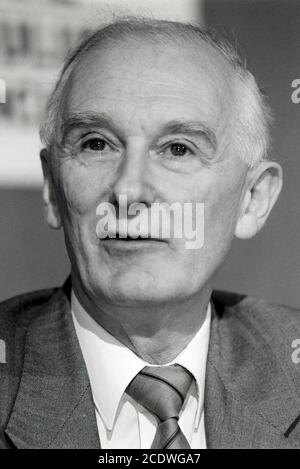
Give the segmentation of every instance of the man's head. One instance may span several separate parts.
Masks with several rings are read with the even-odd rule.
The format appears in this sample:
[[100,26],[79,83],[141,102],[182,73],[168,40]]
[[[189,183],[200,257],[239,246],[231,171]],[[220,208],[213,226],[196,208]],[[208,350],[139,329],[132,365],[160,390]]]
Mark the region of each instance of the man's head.
[[[124,303],[129,305],[174,302],[195,297],[203,290],[210,287],[215,274],[222,263],[234,237],[247,238],[255,235],[264,224],[281,189],[281,168],[266,159],[269,142],[268,125],[269,117],[268,108],[251,74],[245,68],[235,50],[225,41],[194,26],[164,21],[127,19],[101,29],[84,41],[67,61],[49,103],[41,134],[46,146],[41,155],[45,177],[44,198],[48,223],[54,228],[63,227],[75,282],[95,302],[100,296],[116,304]],[[136,240],[99,239],[96,232],[97,220],[96,210],[101,202],[111,202],[120,212],[120,196],[126,196],[128,205],[142,203],[150,210],[153,203],[204,204],[204,246],[200,249],[188,250],[184,238]]]

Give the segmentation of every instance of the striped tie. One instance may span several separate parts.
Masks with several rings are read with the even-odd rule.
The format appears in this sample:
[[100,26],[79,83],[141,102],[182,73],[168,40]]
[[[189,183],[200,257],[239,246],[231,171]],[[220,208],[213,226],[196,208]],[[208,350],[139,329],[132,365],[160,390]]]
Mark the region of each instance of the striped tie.
[[159,421],[154,439],[150,449],[190,449],[190,446],[178,424],[179,415],[188,391],[193,381],[192,375],[185,369],[178,364],[162,367],[146,367],[131,381],[125,392],[137,402],[157,417]]

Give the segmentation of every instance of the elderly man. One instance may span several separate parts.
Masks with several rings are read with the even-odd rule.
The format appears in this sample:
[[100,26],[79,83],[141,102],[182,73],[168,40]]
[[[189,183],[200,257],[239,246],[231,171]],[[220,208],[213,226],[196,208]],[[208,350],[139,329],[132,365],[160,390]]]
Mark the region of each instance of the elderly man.
[[[292,342],[300,336],[300,312],[241,295],[213,291],[215,277],[235,237],[250,238],[262,228],[280,192],[282,177],[280,165],[267,159],[269,111],[253,77],[243,64],[235,49],[225,40],[195,26],[172,22],[130,18],[116,22],[94,32],[67,59],[49,102],[41,133],[45,146],[41,153],[45,181],[43,194],[47,223],[54,229],[62,227],[71,264],[71,276],[62,288],[34,292],[9,300],[1,305],[1,337],[6,343],[7,360],[1,367],[1,439],[3,447],[35,448],[291,448],[300,446],[300,368],[292,360]],[[189,232],[176,237],[174,228],[168,237],[161,228],[176,219],[173,203],[178,207],[203,205],[204,211],[189,210],[190,220],[203,242],[188,247]],[[152,216],[154,207],[165,207],[157,223],[147,224],[142,214]],[[101,219],[102,207],[108,207],[107,224]]]

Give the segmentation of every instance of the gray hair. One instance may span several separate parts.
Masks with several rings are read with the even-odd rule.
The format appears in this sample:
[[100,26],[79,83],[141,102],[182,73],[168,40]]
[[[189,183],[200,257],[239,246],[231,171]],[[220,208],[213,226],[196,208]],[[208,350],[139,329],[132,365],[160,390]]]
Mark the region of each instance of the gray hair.
[[237,77],[237,86],[235,99],[237,107],[233,133],[233,141],[234,149],[250,168],[266,158],[270,144],[270,133],[271,113],[265,97],[259,88],[254,77],[248,69],[237,48],[236,44],[225,35],[213,30],[205,30],[195,25],[172,21],[130,17],[121,19],[100,28],[90,33],[67,57],[48,101],[44,118],[40,128],[40,136],[44,145],[51,151],[52,146],[56,143],[57,131],[62,123],[62,112],[64,104],[64,92],[77,65],[84,56],[95,46],[102,47],[107,44],[118,43],[123,39],[141,37],[152,43],[171,41],[176,43],[180,46],[184,42],[196,43],[200,41],[204,41],[220,53],[232,67]]

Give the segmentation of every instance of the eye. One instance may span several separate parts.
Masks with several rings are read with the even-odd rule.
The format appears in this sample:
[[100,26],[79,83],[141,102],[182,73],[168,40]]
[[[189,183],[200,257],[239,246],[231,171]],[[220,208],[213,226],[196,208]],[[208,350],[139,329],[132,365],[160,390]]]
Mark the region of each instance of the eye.
[[184,160],[194,155],[194,153],[189,146],[179,141],[177,142],[173,142],[167,143],[164,147],[160,152],[160,155],[163,156],[168,159],[173,160],[171,159],[178,160],[182,159]]
[[106,141],[100,138],[92,137],[94,138],[91,138],[82,143],[82,149],[100,152],[104,151],[107,147],[108,145]]
[[184,144],[178,143],[174,143],[170,145],[170,150],[173,156],[185,156],[188,151],[188,149]]

